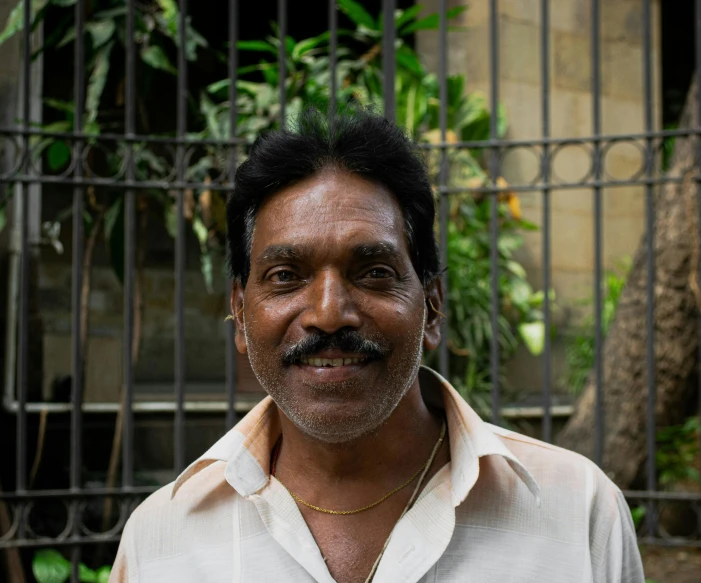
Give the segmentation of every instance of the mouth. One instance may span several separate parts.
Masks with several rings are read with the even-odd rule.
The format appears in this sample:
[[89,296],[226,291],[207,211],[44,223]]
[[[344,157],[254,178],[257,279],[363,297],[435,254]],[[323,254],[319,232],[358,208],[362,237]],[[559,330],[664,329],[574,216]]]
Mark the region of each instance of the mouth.
[[324,367],[333,368],[354,365],[363,364],[369,360],[365,357],[353,357],[331,358],[303,357],[299,360],[299,364],[316,367]]

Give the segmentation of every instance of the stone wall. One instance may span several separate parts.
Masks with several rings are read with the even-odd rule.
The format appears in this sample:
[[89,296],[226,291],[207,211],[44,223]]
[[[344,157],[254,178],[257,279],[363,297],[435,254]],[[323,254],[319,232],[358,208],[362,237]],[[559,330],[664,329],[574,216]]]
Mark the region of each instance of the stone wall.
[[[589,0],[559,0],[550,3],[550,121],[552,138],[589,137],[593,133],[592,111],[591,8]],[[582,312],[580,300],[594,296],[594,218],[592,189],[553,189],[551,196],[551,275],[559,309],[554,314],[558,330],[553,353],[554,380],[558,380],[563,362],[563,332]],[[507,138],[515,141],[542,138],[541,39],[540,0],[500,0],[499,5],[499,58],[498,95],[505,108],[509,124]],[[642,0],[601,1],[601,126],[603,135],[644,132],[643,53]],[[465,3],[469,8],[454,23],[462,29],[449,32],[449,73],[466,75],[468,91],[490,92],[489,27],[489,1],[448,0],[449,7]],[[644,189],[638,185],[603,189],[603,266],[609,270],[634,253],[644,229]],[[578,182],[591,171],[591,149],[589,145],[563,147],[552,162],[553,182]],[[642,144],[625,143],[610,147],[604,158],[605,179],[629,179],[643,168]],[[502,175],[511,184],[529,184],[539,172],[539,149],[517,148],[504,157]],[[542,383],[542,363],[522,350],[508,369],[512,386],[521,390],[539,390]],[[659,1],[654,1],[652,21],[653,39],[653,110],[656,129],[661,118],[660,32]],[[528,233],[521,257],[533,285],[542,290],[542,231]],[[437,71],[438,33],[427,30],[418,36],[418,49],[430,68]],[[525,218],[539,225],[543,224],[541,191],[519,193]],[[427,0],[426,11],[437,11],[438,0]]]

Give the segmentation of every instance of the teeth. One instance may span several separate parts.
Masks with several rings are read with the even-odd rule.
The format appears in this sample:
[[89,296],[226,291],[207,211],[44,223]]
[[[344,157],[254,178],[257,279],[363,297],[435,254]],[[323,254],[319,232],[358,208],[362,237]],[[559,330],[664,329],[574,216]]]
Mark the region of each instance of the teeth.
[[338,358],[334,359],[318,358],[301,358],[300,363],[318,367],[335,367],[360,363],[364,361],[364,358]]

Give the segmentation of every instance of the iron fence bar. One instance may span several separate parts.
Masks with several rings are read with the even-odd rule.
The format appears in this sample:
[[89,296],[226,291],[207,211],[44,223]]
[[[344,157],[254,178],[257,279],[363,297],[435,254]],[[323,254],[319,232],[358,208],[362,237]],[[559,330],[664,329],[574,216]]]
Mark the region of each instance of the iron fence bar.
[[[448,256],[447,252],[448,242],[449,200],[444,190],[448,180],[448,159],[446,149],[444,146],[440,151],[440,163],[438,193],[439,201],[440,242],[441,266],[443,270],[441,276],[442,284],[446,300],[442,309],[445,316],[442,329],[439,358],[439,371],[444,378],[449,379],[449,367],[448,336],[450,332],[448,307],[449,291]],[[446,143],[447,127],[447,63],[448,59],[447,46],[447,0],[440,0],[439,7],[439,119],[441,142]]]
[[280,113],[280,128],[286,128],[286,77],[287,73],[286,50],[287,22],[287,0],[278,0],[278,23],[280,40],[280,44],[278,48],[279,73],[278,80],[279,85]]
[[[20,287],[19,300],[17,368],[17,392],[18,412],[16,422],[16,480],[15,489],[23,494],[27,488],[26,451],[27,420],[26,407],[28,387],[28,344],[29,272],[30,264],[28,234],[28,209],[29,183],[23,183],[21,189],[20,253]],[[23,33],[22,126],[25,131],[30,126],[31,54],[31,2],[25,2],[23,12],[24,35]],[[18,528],[18,538],[25,537],[25,505],[19,504],[20,522]],[[29,169],[29,136],[25,134],[24,143],[25,149],[22,164],[25,174]]]
[[[651,185],[678,184],[683,182],[684,178],[675,176],[647,177],[614,181],[608,180],[562,183],[551,183],[516,184],[505,186],[493,186],[469,188],[461,187],[446,187],[444,192],[450,195],[466,193],[483,194],[515,192],[540,192],[547,187],[559,190],[580,190],[584,187],[617,188],[617,187]],[[230,191],[231,185],[223,184],[177,181],[135,181],[130,185],[125,182],[113,181],[109,179],[82,178],[71,181],[63,177],[45,176],[18,175],[11,178],[0,177],[0,180],[11,180],[17,183],[57,184],[70,184],[88,186],[106,186],[116,189],[158,189],[162,190],[197,189],[206,188],[213,191]],[[697,180],[700,176],[691,178]]]
[[329,109],[328,113],[331,120],[336,113],[337,105],[337,80],[336,76],[337,58],[337,43],[338,39],[337,20],[337,0],[329,0],[328,6],[329,16],[329,69],[330,73],[329,86]]
[[384,117],[391,121],[395,121],[396,117],[395,88],[395,43],[396,35],[394,15],[396,7],[396,0],[383,0],[382,4],[383,12],[382,62],[383,82],[384,112]]
[[[695,62],[695,74],[692,78],[692,83],[695,81],[697,85],[696,90],[697,103],[696,104],[696,116],[697,122],[695,125],[701,127],[701,0],[695,0],[694,18]],[[701,424],[701,314],[697,315],[698,323],[698,330],[697,332],[699,372],[698,385],[698,412],[700,424]],[[697,224],[698,240],[701,241],[701,182],[697,177],[696,181],[697,189]],[[697,167],[701,168],[701,138],[696,137],[697,155]],[[697,512],[697,532],[701,533],[701,512]],[[701,464],[701,431],[699,431],[698,440],[699,461]],[[699,255],[699,264],[697,273],[701,273],[701,252]],[[699,483],[701,486],[701,474],[699,477]]]
[[[497,425],[500,420],[500,404],[499,359],[500,355],[499,336],[499,267],[498,263],[499,213],[498,191],[496,190],[499,168],[498,154],[494,147],[490,149],[489,167],[491,204],[490,215],[490,256],[491,278],[491,334],[490,362],[492,389],[492,422]],[[490,75],[490,138],[495,141],[498,137],[498,119],[499,53],[498,0],[490,0],[490,43],[489,47]]]
[[[655,228],[654,209],[654,192],[652,184],[647,184],[645,200],[646,206],[646,232],[647,269],[646,292],[647,299],[646,322],[647,335],[646,342],[647,387],[648,391],[647,406],[647,444],[647,465],[646,486],[649,491],[656,491],[655,428],[655,407],[656,403],[655,380],[654,321],[654,289],[655,269],[654,246]],[[643,73],[644,95],[644,121],[646,131],[651,131],[653,126],[652,94],[651,29],[651,0],[643,0]],[[654,537],[657,531],[656,504],[651,500],[648,505],[646,516],[648,535]],[[645,161],[646,177],[652,177],[654,170],[654,159],[651,139],[646,140]]]
[[[542,435],[544,441],[548,442],[552,441],[551,386],[551,341],[550,337],[551,319],[550,301],[551,273],[551,251],[550,198],[551,192],[549,188],[544,188],[543,193],[542,223],[543,239],[542,259],[543,265],[543,316],[544,334],[543,367],[543,403],[544,411]],[[541,5],[541,94],[542,136],[547,139],[550,135],[550,83],[549,8],[550,0],[542,0]],[[542,175],[546,184],[550,182],[549,146],[543,145]]]
[[[136,247],[135,220],[135,193],[132,187],[126,191],[124,206],[124,239],[125,243],[124,262],[123,314],[124,322],[123,352],[122,425],[122,485],[127,488],[133,487],[133,460],[134,438],[133,415],[133,347],[134,321],[134,271]],[[136,92],[135,72],[136,60],[134,40],[135,28],[134,0],[127,0],[125,49],[126,53],[125,106],[125,135],[132,137],[136,130]],[[135,172],[133,142],[127,142],[127,157],[126,182],[130,185],[134,182]],[[118,418],[114,423],[120,423]]]
[[[595,392],[595,418],[594,461],[601,467],[603,463],[604,447],[604,386],[602,353],[603,349],[602,316],[602,214],[602,191],[600,185],[595,185],[593,189],[594,239],[594,366]],[[592,0],[591,17],[592,99],[592,128],[594,140],[594,176],[596,181],[601,180],[602,172],[601,147],[600,137],[601,133],[601,100],[600,5],[599,0]]]
[[[81,336],[83,328],[82,315],[82,305],[83,250],[84,246],[83,231],[83,187],[78,185],[73,188],[73,244],[72,287],[72,402],[76,404],[83,402],[84,367],[83,362],[83,340],[87,343]],[[81,132],[83,128],[84,56],[84,0],[78,0],[75,4],[74,16],[75,22],[74,79],[74,132]],[[82,409],[74,406],[71,416],[70,489],[75,490],[81,488],[82,452]],[[71,548],[71,582],[78,583],[81,548],[78,544]],[[81,508],[74,500],[69,510],[74,519],[70,537],[74,539],[80,536]],[[75,158],[74,177],[78,179],[83,176],[82,159],[82,142],[79,138],[74,144]]]
[[[174,463],[176,475],[180,474],[185,466],[184,400],[185,384],[185,348],[184,325],[185,244],[184,188],[177,191],[177,225],[175,267],[176,291],[175,297],[176,323],[175,360],[175,390],[176,406],[174,422]],[[178,137],[182,137],[186,134],[187,96],[186,29],[188,4],[187,0],[179,0],[179,37],[178,50],[177,132]],[[185,166],[185,148],[180,144],[177,155],[178,165],[177,169],[178,179],[183,181]]]
[[[557,137],[529,139],[492,139],[465,141],[458,141],[454,143],[421,143],[416,146],[422,149],[439,149],[447,146],[450,150],[473,149],[536,147],[546,144],[553,146],[583,146],[596,142],[603,144],[611,144],[623,141],[641,141],[648,138],[655,139],[697,136],[701,134],[701,128],[686,128],[655,130],[648,132],[637,132],[613,134],[602,134],[595,136],[557,138]],[[72,140],[78,137],[85,141],[104,142],[144,143],[191,146],[208,145],[226,147],[233,145],[250,145],[252,141],[242,138],[231,139],[193,138],[187,136],[177,137],[137,134],[131,137],[124,134],[103,133],[98,136],[86,133],[76,134],[72,132],[50,131],[38,128],[16,128],[0,127],[0,136],[14,137],[34,136]]]
[[[229,35],[228,76],[230,81],[229,90],[229,135],[231,139],[235,138],[238,115],[237,102],[237,86],[238,54],[237,48],[238,36],[238,0],[229,0]],[[235,325],[234,321],[225,322],[226,377],[227,407],[226,418],[226,427],[230,430],[236,423],[236,413],[235,406],[237,386],[237,375],[235,353],[236,349],[234,339]],[[229,153],[229,183],[234,184],[236,166],[236,146],[231,146]],[[234,281],[227,278],[227,288],[226,297],[231,297]]]

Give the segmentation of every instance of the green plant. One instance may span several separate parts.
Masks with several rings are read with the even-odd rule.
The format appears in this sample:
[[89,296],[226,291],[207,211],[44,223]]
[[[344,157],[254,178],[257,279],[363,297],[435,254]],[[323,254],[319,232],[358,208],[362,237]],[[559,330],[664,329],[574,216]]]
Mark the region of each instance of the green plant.
[[[60,554],[57,550],[51,549],[45,549],[36,552],[32,561],[32,571],[37,583],[63,583],[69,580],[71,575],[71,563]],[[111,568],[110,566],[103,566],[96,570],[92,570],[82,563],[79,564],[79,581],[82,583],[107,583],[109,579]]]
[[701,477],[695,466],[699,457],[699,438],[701,431],[701,420],[697,417],[690,417],[683,424],[668,426],[657,431],[657,446],[655,459],[658,473],[659,484],[666,487],[686,481],[698,481]]
[[[569,334],[565,349],[566,357],[566,370],[563,380],[564,385],[575,395],[581,392],[595,363],[595,323],[594,316],[592,315],[586,318],[582,324],[575,329],[574,334]],[[601,323],[602,337],[605,337],[615,316],[618,305],[630,267],[630,262],[626,260],[620,264],[618,269],[607,273],[603,282]],[[592,299],[583,303],[588,306],[592,306]]]
[[[250,142],[262,132],[278,127],[280,107],[278,48],[284,46],[286,61],[285,94],[287,122],[309,105],[325,109],[329,104],[331,75],[335,75],[339,110],[351,105],[380,107],[383,101],[382,64],[383,16],[374,16],[353,0],[338,0],[338,6],[354,24],[351,30],[340,30],[335,70],[330,68],[328,33],[299,41],[288,36],[282,40],[274,23],[266,39],[238,41],[237,49],[261,56],[256,64],[238,69],[236,127],[231,127],[228,78],[210,84],[188,102],[199,118],[201,130],[188,136],[197,146],[183,171],[186,181],[206,185],[185,193],[186,218],[199,243],[203,279],[208,289],[213,290],[215,255],[223,259],[225,226],[223,197],[207,186],[226,173],[233,154],[239,161],[246,155],[243,146],[232,153],[228,147],[202,142],[206,139],[225,140],[234,137]],[[490,185],[480,149],[449,148],[448,184],[463,188],[467,193],[453,198],[448,236],[450,343],[453,354],[450,377],[467,397],[489,389],[489,348],[494,332],[498,337],[503,361],[507,359],[521,341],[536,355],[542,348],[544,333],[540,311],[543,295],[532,290],[523,269],[512,256],[522,244],[521,230],[535,228],[521,219],[516,195],[499,196],[499,291],[501,312],[498,332],[491,331],[490,313],[489,198],[469,191]],[[394,12],[397,33],[395,90],[397,121],[418,141],[436,145],[442,138],[439,130],[440,90],[436,76],[429,73],[406,39],[419,30],[438,29],[438,14],[421,15],[421,5]],[[117,0],[95,0],[86,16],[85,35],[89,77],[85,102],[85,132],[96,137],[108,129],[115,134],[124,130],[109,109],[117,99],[106,99],[105,87],[122,87],[124,71],[111,67],[117,48],[124,47],[125,6]],[[178,9],[175,0],[155,0],[137,5],[135,40],[139,57],[137,96],[147,92],[156,71],[171,75],[175,70],[168,57],[178,45]],[[447,78],[447,142],[489,140],[491,115],[485,95],[466,91],[464,76],[454,75]],[[100,200],[86,188],[86,237],[101,228],[115,272],[121,279],[123,260],[123,197],[118,193],[102,193]],[[46,37],[42,50],[64,46],[75,40],[75,30],[70,27],[74,0],[38,0],[34,10],[36,26],[50,6],[62,12],[61,24]],[[154,209],[170,234],[175,236],[174,196],[167,193],[139,189],[137,196],[140,215]],[[163,180],[167,174],[163,151],[137,143],[133,145],[137,177],[142,180]],[[51,173],[66,171],[71,153],[66,142],[48,137],[35,145],[34,151],[46,162]],[[46,106],[56,112],[57,120],[43,129],[69,133],[73,128],[74,104],[47,95]],[[124,143],[116,143],[92,162],[116,174],[128,151]],[[187,60],[194,61],[201,49],[225,56],[188,25]],[[22,29],[19,4],[0,38],[0,43]],[[440,149],[431,148],[427,160],[432,178],[436,181],[441,160]],[[496,113],[499,138],[507,131],[506,117],[501,106]],[[449,21],[461,13],[464,6],[448,11]],[[142,120],[139,132],[149,133]],[[71,216],[64,212],[55,224]],[[506,186],[502,178],[496,186]]]

